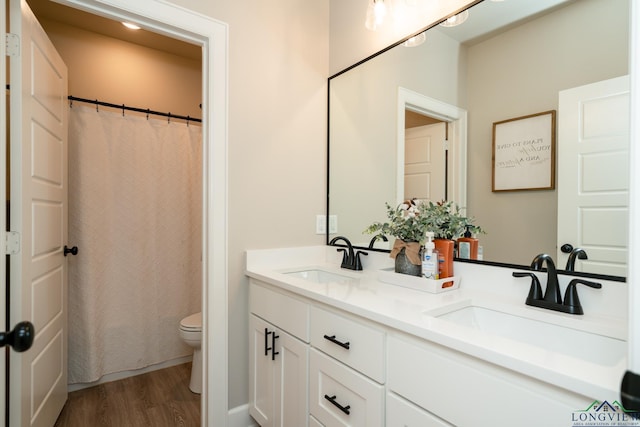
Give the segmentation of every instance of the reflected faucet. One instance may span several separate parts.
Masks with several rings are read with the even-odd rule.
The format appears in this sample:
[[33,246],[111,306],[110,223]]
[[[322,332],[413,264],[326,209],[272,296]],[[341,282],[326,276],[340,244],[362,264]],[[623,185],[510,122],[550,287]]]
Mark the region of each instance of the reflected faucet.
[[585,250],[581,248],[574,248],[570,253],[567,262],[565,270],[573,272],[574,270],[575,272],[575,263],[577,258],[583,260],[584,260],[588,259],[587,254]]
[[379,234],[374,236],[373,237],[370,241],[368,247],[369,249],[373,249],[374,247],[375,242],[379,239],[383,240],[384,242],[388,242],[388,238],[384,235],[383,234]]
[[[531,272],[512,272],[513,277],[529,277],[532,279],[530,291],[524,304],[528,305],[571,314],[578,314],[580,315],[584,313],[579,300],[577,292],[577,285],[582,284],[594,288],[601,288],[602,284],[584,280],[580,278],[576,278],[572,279],[566,289],[563,303],[560,293],[556,267],[550,255],[546,254],[538,254],[531,263],[532,270],[537,271],[541,271],[543,263],[546,263],[548,275],[546,289],[543,297],[540,284],[536,275]],[[575,262],[575,256],[581,257],[576,249],[576,255],[572,258]]]
[[362,270],[362,265],[360,255],[368,255],[367,252],[358,251],[354,254],[354,249],[350,241],[346,237],[338,236],[334,238],[329,242],[329,246],[337,246],[336,243],[341,240],[347,245],[347,249],[343,249],[341,248],[337,249],[339,252],[343,252],[343,256],[341,266],[341,268],[349,269],[354,270]]

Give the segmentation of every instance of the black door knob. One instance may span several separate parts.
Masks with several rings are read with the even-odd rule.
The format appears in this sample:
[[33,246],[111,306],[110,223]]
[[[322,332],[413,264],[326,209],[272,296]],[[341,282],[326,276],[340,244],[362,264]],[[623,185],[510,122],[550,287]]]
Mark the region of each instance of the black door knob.
[[22,352],[28,350],[31,346],[33,342],[35,331],[33,324],[27,321],[23,321],[18,323],[12,331],[0,333],[0,347],[7,345],[11,346],[16,352]]
[[64,248],[64,252],[63,253],[65,257],[70,253],[75,256],[76,255],[78,254],[78,250],[77,246],[73,246],[73,247],[69,249],[65,244]]
[[573,250],[574,249],[572,245],[568,243],[566,243],[561,246],[561,251],[564,253],[571,253]]

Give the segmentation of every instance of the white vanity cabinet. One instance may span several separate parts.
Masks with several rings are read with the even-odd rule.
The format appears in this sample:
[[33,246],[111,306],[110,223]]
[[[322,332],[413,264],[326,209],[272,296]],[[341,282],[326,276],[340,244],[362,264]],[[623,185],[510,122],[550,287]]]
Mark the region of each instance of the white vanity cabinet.
[[594,399],[567,390],[525,373],[521,373],[392,327],[374,316],[367,318],[356,312],[334,306],[330,297],[312,298],[304,288],[300,293],[262,282],[252,278],[250,282],[250,414],[263,427],[419,427],[514,426],[571,426],[573,414],[590,406]]
[[[561,389],[538,380],[427,341],[399,334],[388,338],[388,390],[419,406],[423,409],[416,412],[412,405],[405,405],[404,409],[395,402],[388,400],[387,425],[463,426],[489,425],[494,426],[571,426],[573,412],[587,408],[594,400]],[[403,417],[410,417],[412,412],[423,416],[430,423],[420,424],[400,423]],[[407,402],[399,397],[400,403]]]
[[249,367],[250,387],[250,398],[249,411],[252,417],[263,427],[307,426],[309,420],[308,397],[308,364],[309,357],[308,332],[308,304],[301,301],[260,286],[251,286],[250,295],[250,363]]

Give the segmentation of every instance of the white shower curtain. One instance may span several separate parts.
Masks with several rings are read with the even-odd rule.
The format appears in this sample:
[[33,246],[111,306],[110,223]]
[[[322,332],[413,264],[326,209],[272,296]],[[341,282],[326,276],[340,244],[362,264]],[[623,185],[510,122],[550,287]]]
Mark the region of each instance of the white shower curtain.
[[180,340],[178,329],[181,318],[201,310],[201,238],[202,140],[200,127],[159,119],[140,117],[73,104],[70,110],[69,141],[69,243],[79,247],[78,255],[69,259],[69,384],[96,381],[106,374],[137,369],[189,355],[192,350]]

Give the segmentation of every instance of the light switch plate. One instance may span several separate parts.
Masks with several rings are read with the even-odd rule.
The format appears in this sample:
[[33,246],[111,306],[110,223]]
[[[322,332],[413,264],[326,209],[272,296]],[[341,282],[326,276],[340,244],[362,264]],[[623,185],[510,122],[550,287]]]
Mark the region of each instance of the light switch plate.
[[338,222],[337,215],[330,215],[329,218],[329,233],[332,234],[336,234],[338,231]]
[[326,234],[326,216],[324,215],[316,215],[316,234]]

